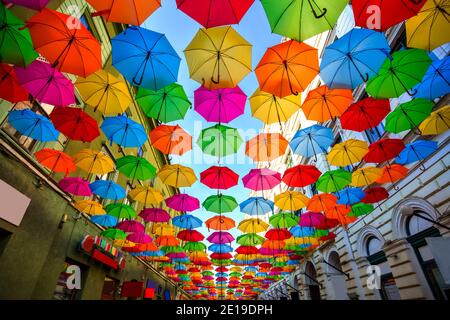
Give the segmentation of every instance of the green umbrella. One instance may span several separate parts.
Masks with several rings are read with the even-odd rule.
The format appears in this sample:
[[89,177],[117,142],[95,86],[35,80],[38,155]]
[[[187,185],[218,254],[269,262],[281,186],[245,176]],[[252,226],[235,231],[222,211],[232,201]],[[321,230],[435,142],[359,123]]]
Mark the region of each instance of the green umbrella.
[[120,219],[128,219],[128,220],[136,218],[137,214],[135,210],[130,206],[122,203],[111,203],[106,206],[105,209],[109,215],[113,216]]
[[149,89],[139,88],[136,96],[136,100],[144,112],[148,117],[153,118],[165,123],[177,120],[183,119],[186,113],[191,106],[191,104],[182,86],[178,84],[173,83],[157,91],[147,90]]
[[25,67],[38,57],[38,53],[34,50],[30,34],[24,23],[10,12],[3,4],[0,4],[0,61],[6,63],[17,65]]
[[289,212],[283,212],[276,214],[272,215],[269,219],[269,222],[273,227],[278,228],[289,228],[294,226],[298,224],[299,222],[299,217],[296,216]]
[[217,124],[213,126],[205,129],[203,129],[197,141],[197,143],[205,154],[221,157],[236,153],[241,145],[242,145],[243,141],[237,129],[225,126],[220,124]]
[[163,246],[159,248],[165,253],[163,254],[173,253],[177,253],[184,252],[183,248],[182,248],[179,246]]
[[434,104],[434,103],[428,100],[422,99],[414,99],[414,100],[398,105],[393,112],[392,112],[387,116],[386,121],[385,130],[392,133],[398,133],[415,128],[431,114]]
[[154,178],[156,175],[156,168],[152,165],[144,158],[143,158],[130,155],[117,159],[116,164],[117,169],[123,174],[132,180],[136,179],[141,180],[146,180]]
[[324,230],[318,229],[319,230],[315,230],[314,235],[313,233],[312,237],[317,238],[324,237],[322,236],[326,236],[330,233],[329,232],[328,230]]
[[275,267],[283,267],[287,265],[287,263],[285,262],[276,262],[272,265]]
[[284,249],[287,250],[292,251],[296,251],[300,250],[300,246],[298,245],[290,244],[292,245],[285,245]]
[[303,41],[327,30],[333,29],[340,15],[350,0],[260,0],[263,6],[269,21],[272,31],[288,38]]
[[350,217],[359,217],[367,214],[373,211],[374,210],[374,206],[372,204],[358,203],[354,205],[353,204],[351,211],[348,215]]
[[318,190],[324,192],[335,192],[343,189],[351,183],[352,175],[351,173],[346,171],[342,169],[339,169],[326,172],[319,178],[316,184]]
[[214,272],[210,271],[206,270],[208,271],[203,271],[202,274],[204,276],[214,276]]
[[113,240],[121,240],[126,239],[126,235],[124,231],[117,229],[111,228],[101,232],[101,236]]
[[232,212],[238,205],[234,197],[220,194],[217,195],[209,196],[202,204],[205,209],[209,211],[221,214],[223,213]]
[[232,263],[230,259],[225,259],[221,260],[217,259],[211,259],[211,263],[214,265],[222,266],[231,265]]
[[246,246],[250,246],[261,245],[265,240],[265,238],[254,233],[247,233],[249,234],[244,234],[237,237],[236,241],[239,245]]
[[204,243],[200,242],[187,242],[183,247],[184,250],[187,251],[205,251],[207,247],[206,246]]
[[228,275],[231,277],[241,277],[242,274],[238,272],[232,272]]
[[378,74],[370,79],[367,84],[366,90],[368,94],[377,99],[386,98],[395,98],[400,97],[403,93],[407,92],[410,96],[414,96],[417,92],[417,90],[410,91],[414,86],[421,82],[432,61],[427,52],[420,49],[409,49],[395,52],[392,56],[387,58]]

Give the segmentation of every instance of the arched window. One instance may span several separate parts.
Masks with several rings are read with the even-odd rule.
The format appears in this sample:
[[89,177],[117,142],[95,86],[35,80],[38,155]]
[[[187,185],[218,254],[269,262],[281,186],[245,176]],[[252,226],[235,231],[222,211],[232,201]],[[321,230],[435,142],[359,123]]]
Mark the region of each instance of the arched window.
[[432,220],[434,218],[422,210],[416,210],[412,215],[408,216],[407,220],[406,221],[406,232],[407,236],[411,236],[429,228],[433,226],[431,222],[419,217],[420,216],[422,216],[428,218]]
[[372,236],[366,241],[366,252],[367,256],[370,256],[381,251],[382,249],[383,243],[378,237]]

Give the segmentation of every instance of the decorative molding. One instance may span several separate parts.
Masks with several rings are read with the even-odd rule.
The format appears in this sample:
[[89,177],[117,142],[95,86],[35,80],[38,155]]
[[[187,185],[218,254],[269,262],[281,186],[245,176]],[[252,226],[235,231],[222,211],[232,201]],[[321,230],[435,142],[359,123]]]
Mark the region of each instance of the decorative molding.
[[381,247],[385,247],[384,246],[386,242],[383,236],[379,230],[373,226],[369,225],[365,225],[359,232],[357,238],[356,244],[357,250],[356,250],[358,258],[365,258],[368,256],[366,248],[367,241],[371,238],[374,237],[380,240],[381,242]]

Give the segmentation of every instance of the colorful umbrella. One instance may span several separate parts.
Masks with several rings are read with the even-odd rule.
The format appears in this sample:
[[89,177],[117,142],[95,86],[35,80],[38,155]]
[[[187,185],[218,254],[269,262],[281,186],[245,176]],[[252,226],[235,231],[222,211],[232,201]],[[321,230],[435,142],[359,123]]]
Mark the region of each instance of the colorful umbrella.
[[21,86],[16,74],[15,69],[11,66],[7,64],[0,64],[0,98],[8,101],[12,103],[15,103],[28,100],[28,92]]
[[69,138],[75,140],[85,142],[90,142],[97,138],[100,134],[97,121],[86,113],[80,108],[65,107],[63,108],[54,108],[50,115],[50,119],[56,128],[58,130]]
[[149,135],[152,145],[163,153],[166,154],[174,154],[181,155],[188,151],[192,149],[192,137],[184,130],[178,125],[173,126],[165,125],[160,125],[151,131]]
[[438,143],[435,141],[417,140],[409,144],[407,144],[400,154],[396,159],[396,163],[404,165],[408,164],[425,159],[426,158],[436,151],[438,147]]
[[126,111],[132,102],[132,99],[130,95],[129,90],[125,82],[117,78],[110,73],[104,70],[99,70],[85,78],[78,78],[75,85],[84,101],[88,105],[94,108],[94,111],[99,111],[104,115],[115,115],[120,114]]
[[348,3],[348,0],[336,0],[331,2],[324,0],[263,0],[261,1],[273,32],[288,38],[303,41],[325,31],[332,29],[335,25],[340,15]]
[[286,191],[275,196],[274,202],[276,206],[282,210],[288,210],[292,212],[299,210],[307,206],[310,199],[300,192],[296,191]]
[[68,193],[70,193],[76,196],[91,196],[92,192],[88,181],[81,178],[75,177],[67,177],[59,181],[58,186],[64,191]]
[[330,89],[324,85],[313,90],[309,91],[308,95],[303,104],[302,108],[308,120],[323,122],[342,115],[347,109],[353,101],[352,91],[347,89]]
[[170,197],[165,200],[166,204],[168,207],[180,212],[188,212],[197,210],[200,206],[200,203],[198,199],[187,194],[177,194]]
[[313,126],[302,129],[297,132],[289,143],[292,150],[295,154],[301,155],[308,158],[314,156],[321,153],[325,153],[327,149],[331,146],[334,141],[333,133],[331,129],[318,125],[313,125]]
[[256,191],[269,190],[280,184],[281,180],[281,174],[275,171],[268,169],[262,168],[264,169],[251,169],[249,173],[241,179],[243,183],[246,188]]
[[176,188],[185,187],[189,187],[197,181],[197,177],[192,169],[188,167],[180,165],[165,165],[158,171],[157,175],[161,180],[161,181],[167,185],[172,186]]
[[420,132],[424,135],[438,135],[450,129],[450,106],[448,105],[437,110],[432,112],[431,115],[422,122],[419,127]]
[[262,197],[252,197],[248,199],[239,204],[241,212],[250,215],[257,215],[257,216],[266,214],[274,211],[274,204],[272,201],[265,199]]
[[[287,212],[282,212],[273,215],[269,217],[269,222],[273,227],[278,228],[289,228],[298,225],[299,221],[299,218],[291,213]],[[267,233],[266,236],[267,238]]]
[[349,213],[350,213],[351,209],[351,207],[346,205],[339,205],[341,204],[337,205],[333,208],[325,213],[325,217],[328,219],[333,219],[338,220],[341,225],[345,225],[349,224],[349,222],[346,218]]
[[229,155],[237,153],[238,150],[243,142],[243,141],[237,129],[225,126],[220,124],[217,124],[213,126],[202,130],[197,142],[203,152],[210,155],[219,157],[223,157]]
[[341,190],[350,184],[352,179],[352,174],[342,169],[338,169],[323,173],[321,177],[317,180],[316,186],[319,191],[326,192],[335,192]]
[[219,215],[211,218],[206,221],[205,222],[205,226],[206,225],[208,229],[218,230],[222,231],[223,230],[229,230],[235,227],[235,221],[232,219],[225,216]]
[[261,133],[246,142],[246,155],[256,162],[271,161],[279,157],[283,156],[286,152],[288,146],[288,142],[281,134],[277,133]]
[[251,56],[252,46],[230,26],[225,26],[206,29],[200,29],[188,46],[184,51],[186,58],[191,78],[210,90],[222,88],[234,88],[246,75],[252,71],[252,63]]
[[303,213],[300,217],[299,225],[302,227],[316,227],[320,225],[324,222],[325,218],[323,214],[315,212],[305,212],[307,213]]
[[389,194],[385,188],[381,187],[370,187],[372,188],[368,188],[365,190],[366,196],[362,199],[362,203],[364,203],[369,204],[378,202],[388,198]]
[[112,39],[112,65],[133,85],[153,90],[158,90],[177,81],[178,71],[180,63],[180,58],[167,39],[165,35],[146,29],[134,26],[130,26],[123,32]]
[[269,226],[267,223],[262,220],[258,218],[254,218],[250,219],[246,219],[241,221],[238,226],[238,229],[244,233],[259,233],[267,230]]
[[118,224],[118,219],[109,215],[105,215],[95,215],[90,217],[90,220],[94,223],[104,227],[109,228],[113,227]]
[[151,232],[151,233],[155,234],[159,236],[172,236],[175,234],[175,230],[173,226],[163,223],[160,223],[152,225]]
[[137,233],[132,233],[128,235],[127,235],[126,239],[135,243],[140,244],[146,244],[151,242],[152,240],[152,238],[148,235],[143,232],[135,232]]
[[73,156],[75,164],[81,169],[89,173],[93,173],[101,175],[104,175],[115,170],[115,166],[113,160],[107,155],[101,151],[94,150],[90,149],[82,149]]
[[312,236],[314,235],[316,230],[314,228],[310,227],[303,227],[297,224],[292,229],[291,227],[290,231],[293,237],[307,237]]
[[224,244],[213,244],[209,246],[208,249],[209,250],[213,252],[226,253],[231,252],[234,250],[230,245]]
[[172,224],[175,226],[180,227],[178,228],[193,229],[198,228],[202,226],[202,220],[198,218],[188,214],[182,214],[182,215],[174,217],[172,220]]
[[407,92],[410,96],[414,96],[417,92],[416,90],[410,91],[414,86],[421,82],[432,61],[427,52],[419,49],[409,49],[395,52],[392,56],[387,58],[377,76],[371,78],[368,82],[366,88],[367,93],[373,97],[378,99],[383,98],[396,98]]
[[380,168],[369,166],[355,170],[352,174],[352,180],[351,185],[356,187],[360,187],[367,186],[373,183],[378,179],[380,178],[382,174],[382,170]]
[[348,213],[348,217],[358,217],[369,214],[371,212],[374,210],[374,206],[370,204],[360,203],[356,203],[358,204],[353,205],[351,209],[350,213]]
[[11,3],[17,5],[22,6],[39,11],[40,11],[48,5],[49,0],[8,0],[7,3]]
[[74,207],[81,212],[84,213],[91,215],[104,215],[106,212],[102,205],[99,202],[91,200],[79,200],[81,201],[77,201],[74,203]]
[[353,29],[325,48],[320,67],[320,76],[329,88],[354,89],[363,83],[368,81],[370,77],[377,74],[386,58],[389,54],[391,49],[384,34],[372,30],[355,28]]
[[147,141],[148,137],[143,126],[136,122],[125,116],[117,116],[115,117],[109,117],[105,118],[105,119],[100,127],[103,132],[110,142],[114,142],[123,147],[127,148],[136,147],[140,147]]
[[53,124],[49,120],[49,119],[28,109],[21,110],[15,110],[9,111],[8,116],[8,121],[11,126],[23,135],[43,142],[54,141],[58,140],[59,132],[54,128]]
[[136,179],[141,180],[148,180],[154,178],[156,175],[156,168],[152,165],[144,158],[129,155],[120,158],[116,160],[116,164],[117,170],[133,181]]
[[361,161],[368,152],[368,146],[367,142],[359,140],[353,139],[348,139],[348,140],[334,145],[330,151],[327,156],[328,161],[331,165],[343,167],[354,164]]
[[195,230],[182,230],[184,231],[180,231],[177,235],[177,238],[181,240],[193,242],[198,242],[203,240],[204,238],[204,236],[199,232]]
[[431,64],[421,82],[415,88],[417,91],[416,98],[421,98],[429,100],[433,100],[437,98],[447,94],[450,90],[450,83],[448,79],[450,78],[450,57],[448,56],[440,60],[436,60]]
[[284,173],[282,179],[283,182],[290,187],[305,187],[312,184],[316,182],[319,177],[320,177],[321,173],[315,166],[309,165],[298,165],[288,169]]
[[169,222],[171,218],[169,214],[164,210],[159,208],[146,208],[139,213],[139,216],[146,222]]
[[[337,204],[350,205],[352,205],[359,202],[364,198],[365,194],[365,193],[362,189],[358,188],[346,188],[336,193],[337,199],[338,197]],[[326,212],[327,212],[331,210],[335,205],[330,207],[326,209],[328,210],[320,210]]]
[[414,99],[410,101],[399,105],[387,116],[386,121],[385,130],[392,133],[399,133],[408,130],[413,129],[418,127],[420,123],[426,119],[431,113],[434,105],[434,103],[430,101],[422,99]]
[[116,183],[112,181],[104,180],[98,180],[91,183],[90,187],[93,193],[104,199],[108,199],[116,201],[126,197],[126,193],[125,189]]
[[218,195],[214,195],[210,196],[203,201],[202,206],[208,211],[220,214],[234,211],[238,206],[238,204],[235,199],[235,198],[231,196],[223,195],[219,193]]
[[364,161],[367,162],[380,163],[395,158],[403,150],[405,146],[402,139],[381,139],[369,145],[369,151],[364,157]]
[[133,200],[143,204],[144,206],[151,205],[159,205],[164,199],[160,191],[152,187],[144,186],[138,186],[129,192],[128,195]]
[[406,177],[408,173],[408,168],[398,164],[391,164],[393,165],[388,165],[382,168],[382,173],[381,177],[376,180],[376,182],[381,184],[386,183],[393,183],[402,179]]
[[171,235],[161,235],[156,238],[155,243],[159,246],[163,247],[164,246],[177,246],[180,244],[178,239],[175,237]]
[[[144,225],[141,223],[137,221],[131,220],[126,220],[117,224],[116,228],[121,230],[125,232],[138,233],[143,233],[145,229]],[[127,239],[136,243],[141,243],[141,242],[129,239]]]
[[308,210],[314,212],[325,212],[329,210],[337,204],[337,198],[335,195],[327,193],[323,193],[319,194],[315,194],[310,200],[307,207]]
[[123,203],[109,203],[105,208],[108,214],[119,219],[125,219],[129,220],[134,219],[137,217],[136,211],[130,206]]
[[239,87],[218,89],[214,90],[209,90],[202,86],[194,92],[194,108],[206,121],[211,122],[228,123],[244,113],[245,106],[247,97],[243,91]]
[[237,185],[239,177],[236,173],[227,167],[213,166],[200,173],[200,182],[212,189],[221,189],[225,190]]
[[73,158],[61,151],[45,148],[38,151],[34,154],[37,160],[44,166],[49,169],[53,172],[57,172],[64,173],[65,177],[66,176],[77,169],[76,168]]
[[361,132],[378,126],[391,110],[390,105],[390,101],[387,99],[377,100],[373,98],[369,97],[352,104],[341,116],[340,121],[343,129],[356,131]]
[[73,83],[49,64],[38,60],[36,60],[25,68],[15,66],[16,74],[20,84],[24,88],[36,99],[41,102],[51,104],[57,106],[67,106],[75,103]]
[[[207,247],[206,246],[204,243],[200,242],[187,242],[183,247],[184,250],[187,251],[205,251]],[[192,269],[197,270],[199,270],[195,268],[190,268],[188,271]]]
[[113,240],[125,240],[127,237],[124,231],[117,229],[112,228],[102,231],[100,235],[103,237]]
[[221,231],[219,231],[211,234],[207,239],[209,242],[217,244],[226,243],[231,243],[234,239],[234,238],[230,233]]

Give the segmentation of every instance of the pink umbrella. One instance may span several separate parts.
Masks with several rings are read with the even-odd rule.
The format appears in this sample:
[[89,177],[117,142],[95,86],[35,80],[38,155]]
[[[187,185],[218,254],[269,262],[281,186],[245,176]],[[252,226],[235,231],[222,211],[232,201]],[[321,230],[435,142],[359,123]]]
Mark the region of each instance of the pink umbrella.
[[139,216],[144,219],[145,222],[168,222],[171,218],[171,217],[165,210],[158,208],[146,208],[139,213]]
[[37,100],[43,103],[47,103],[56,106],[65,106],[75,104],[74,88],[73,83],[60,72],[54,68],[49,64],[39,60],[35,60],[25,68],[16,66],[15,68],[16,74],[20,84]]
[[210,280],[214,280],[214,276],[203,276],[202,279],[204,280],[208,280],[206,281]]
[[78,177],[66,177],[59,181],[58,185],[63,191],[79,196],[91,196],[92,192],[89,185],[89,181],[83,179]]
[[6,0],[5,3],[10,3],[25,7],[39,11],[40,11],[48,4],[49,0]]
[[214,90],[209,90],[204,87],[199,87],[194,93],[194,108],[207,122],[214,122],[227,123],[231,121],[244,113],[245,106],[247,97],[243,91],[239,87],[231,88],[226,88]]
[[308,212],[301,214],[300,218],[299,225],[303,227],[315,227],[315,226],[323,224],[326,218],[325,217],[322,213],[312,212]]
[[245,187],[254,191],[269,190],[280,184],[281,180],[281,174],[275,171],[268,169],[262,168],[264,169],[253,169],[245,176],[242,179]]
[[234,237],[228,232],[218,231],[213,233],[206,239],[210,242],[216,244],[231,243],[234,239]]
[[176,259],[182,259],[187,257],[186,253],[182,252],[172,252],[165,255],[169,257],[169,258]]
[[274,256],[275,255],[285,255],[289,252],[287,250],[283,250],[273,249],[265,248],[261,247],[259,250],[260,254],[263,255],[270,255]]
[[135,232],[137,233],[132,233],[127,236],[127,240],[139,244],[144,244],[148,243],[152,241],[152,238],[148,235],[142,232]]
[[187,194],[178,194],[173,196],[166,199],[165,201],[167,206],[177,211],[184,212],[193,211],[199,209],[200,205],[200,203],[198,199]]
[[116,228],[121,230],[125,232],[142,233],[145,231],[145,228],[143,224],[137,221],[133,220],[128,220],[130,221],[123,221],[118,224],[117,224]]

